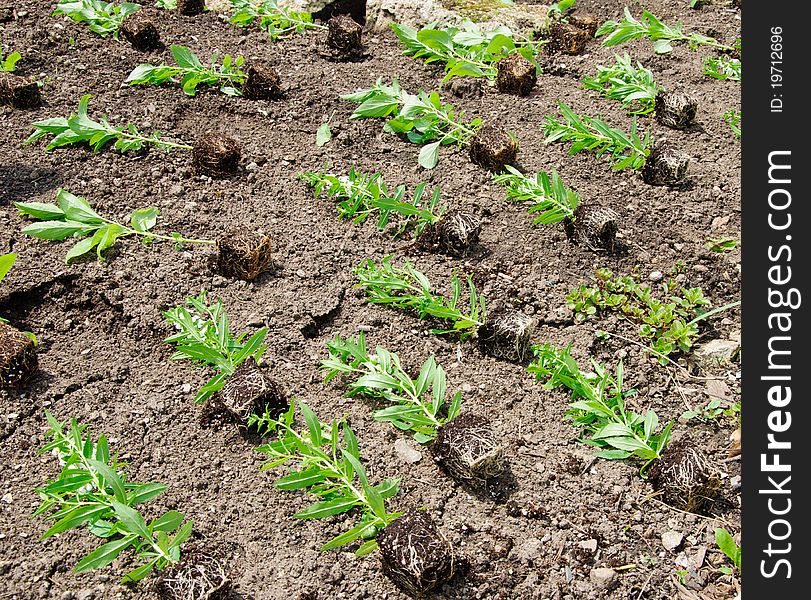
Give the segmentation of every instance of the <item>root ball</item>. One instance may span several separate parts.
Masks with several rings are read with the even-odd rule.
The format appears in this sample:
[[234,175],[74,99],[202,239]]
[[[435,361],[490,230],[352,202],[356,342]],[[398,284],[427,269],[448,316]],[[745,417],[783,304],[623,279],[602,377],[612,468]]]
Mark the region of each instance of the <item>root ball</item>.
[[650,153],[642,169],[643,180],[650,185],[678,185],[685,178],[690,158],[687,154],[668,143],[660,143]]
[[193,148],[192,155],[193,170],[198,174],[207,175],[213,177],[224,177],[237,172],[241,155],[241,146],[235,139],[227,135],[219,133],[205,134],[199,138]]
[[259,61],[255,61],[250,64],[246,70],[247,78],[242,87],[242,93],[245,98],[256,100],[265,100],[275,98],[281,95],[281,79],[279,75],[271,66]]
[[518,144],[516,140],[504,131],[491,126],[483,126],[471,140],[469,153],[470,159],[473,163],[493,172],[503,171],[504,166],[515,161],[518,148]]
[[439,428],[437,436],[430,448],[434,458],[447,473],[459,481],[475,483],[482,483],[501,475],[505,468],[504,451],[490,425],[489,420],[482,416],[468,413],[460,416]]
[[409,595],[420,596],[440,586],[453,576],[455,559],[452,546],[439,530],[429,514],[421,510],[412,510],[393,521],[377,535],[383,573]]
[[686,438],[669,445],[662,459],[653,464],[649,472],[650,479],[655,490],[660,491],[662,500],[669,505],[680,510],[701,514],[710,508],[721,486],[721,481],[719,472],[702,451],[690,439]]
[[232,587],[232,583],[228,576],[223,565],[217,557],[200,549],[190,543],[188,547],[184,547],[184,553],[180,562],[167,568],[153,586],[157,595],[161,600],[227,600]]
[[530,351],[530,341],[535,328],[535,319],[516,310],[505,310],[488,315],[485,324],[478,329],[477,335],[479,345],[483,353],[494,357],[521,363]]
[[575,13],[568,16],[567,19],[569,24],[581,29],[585,31],[590,39],[594,37],[599,26],[599,21],[597,17],[588,13]]
[[0,72],[0,105],[6,104],[21,109],[26,109],[40,107],[42,100],[39,86],[36,80],[4,72]]
[[216,257],[215,269],[224,276],[237,278],[249,281],[254,279],[269,267],[272,261],[271,249],[272,245],[270,237],[261,233],[249,231],[242,229],[230,229],[217,240],[218,253]]
[[162,49],[164,47],[161,41],[159,31],[150,17],[141,11],[138,11],[125,19],[121,25],[120,32],[131,45],[138,50],[145,51]]
[[262,369],[252,357],[239,365],[223,387],[213,398],[214,407],[224,409],[240,422],[245,422],[248,416],[253,413],[262,414],[267,410],[272,416],[277,416],[287,408],[289,404],[281,387],[278,383],[266,376]]
[[683,92],[661,92],[656,96],[655,103],[655,114],[657,119],[661,124],[674,129],[685,129],[693,123],[697,112],[698,102],[695,98]]
[[177,12],[183,15],[194,16],[203,13],[205,9],[205,0],[177,0],[176,7]]
[[550,40],[546,48],[551,52],[555,52],[568,55],[577,55],[582,54],[588,42],[593,36],[588,30],[579,27],[571,23],[559,22],[555,22],[550,26],[549,35]]
[[329,48],[335,51],[342,56],[351,57],[360,55],[362,52],[362,26],[355,21],[350,15],[340,14],[329,19],[328,24],[328,31],[326,43]]
[[611,209],[597,204],[579,204],[575,210],[573,219],[564,219],[564,229],[569,240],[575,243],[582,243],[593,251],[604,251],[613,252],[616,240],[616,236],[618,229],[617,223],[619,215]]
[[528,95],[536,83],[537,79],[536,68],[534,64],[519,53],[514,53],[499,60],[496,64],[498,71],[496,83],[499,91],[503,93],[515,94],[520,96],[524,96]]
[[0,389],[13,387],[24,383],[37,368],[38,362],[36,351],[36,346],[33,340],[18,330],[0,321]]
[[415,246],[419,249],[431,252],[438,252],[457,257],[467,256],[473,246],[478,243],[481,227],[481,221],[473,214],[456,210],[452,210],[440,218],[437,222],[426,227],[417,239]]

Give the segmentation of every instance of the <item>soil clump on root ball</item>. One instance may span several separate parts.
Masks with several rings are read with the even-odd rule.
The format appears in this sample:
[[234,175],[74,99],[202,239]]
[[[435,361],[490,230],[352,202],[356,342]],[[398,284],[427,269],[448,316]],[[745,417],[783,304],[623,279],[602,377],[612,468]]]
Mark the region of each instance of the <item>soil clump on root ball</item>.
[[498,90],[503,93],[507,93],[522,96],[527,96],[536,84],[537,80],[536,68],[534,64],[519,53],[514,53],[499,60],[496,64],[498,70],[496,82]]
[[362,35],[363,27],[350,16],[343,14],[339,14],[329,19],[328,24],[328,32],[326,40],[326,45],[329,51],[335,58],[348,60],[360,58],[363,54]]
[[42,102],[40,88],[36,80],[9,73],[0,72],[0,105],[10,105],[15,108],[22,109],[35,108],[40,106]]
[[579,13],[577,12],[568,16],[567,20],[569,24],[586,31],[589,38],[593,38],[595,35],[599,27],[599,21],[597,17],[589,13]]
[[669,445],[663,457],[652,465],[649,472],[650,480],[655,490],[661,493],[661,498],[666,504],[683,511],[700,514],[706,514],[713,504],[721,486],[720,473],[701,450],[688,437]]
[[498,477],[505,471],[504,449],[499,443],[488,419],[482,416],[468,413],[460,416],[439,428],[437,436],[430,446],[433,457],[448,474],[458,481],[476,486]]
[[205,8],[205,0],[177,0],[176,5],[176,9],[179,14],[190,16],[198,15],[204,12]]
[[597,204],[579,204],[575,210],[573,218],[565,218],[564,223],[564,229],[568,239],[577,244],[583,244],[593,251],[605,251],[613,254],[618,230],[617,222],[619,215],[611,209]]
[[222,178],[237,173],[241,154],[241,144],[228,135],[217,133],[202,135],[193,146],[192,157],[192,165],[195,173],[218,178]]
[[216,271],[225,276],[232,277],[249,281],[254,279],[271,265],[272,261],[271,251],[272,247],[271,238],[265,234],[235,228],[228,231],[217,240],[218,252],[213,266]]
[[36,351],[36,345],[33,340],[23,333],[4,323],[0,322],[0,389],[17,386],[29,378],[37,368],[38,362]]
[[415,249],[430,252],[438,252],[456,257],[463,257],[468,255],[473,247],[478,243],[481,230],[481,221],[474,215],[463,211],[453,210],[444,215],[435,223],[428,225],[419,236],[414,245]]
[[223,565],[218,557],[190,544],[184,551],[182,558],[180,562],[167,568],[161,575],[154,585],[154,591],[160,600],[225,600],[229,597],[232,586],[232,582],[228,576]]
[[439,587],[454,575],[455,559],[452,546],[439,530],[429,514],[422,510],[411,510],[393,521],[376,536],[381,554],[381,564],[383,573],[404,591],[414,597],[419,597]]
[[516,362],[523,362],[530,353],[530,341],[535,328],[535,319],[521,312],[512,310],[504,310],[488,315],[485,324],[478,329],[477,336],[480,348],[483,353],[490,356]]
[[684,180],[690,160],[689,156],[671,144],[663,142],[657,145],[650,153],[642,169],[643,180],[650,185],[677,185]]
[[282,95],[281,84],[281,78],[277,72],[269,65],[260,61],[256,61],[249,64],[246,72],[247,78],[242,87],[242,93],[245,98],[253,100],[264,100],[277,98]]
[[218,412],[225,411],[238,422],[244,423],[252,413],[262,414],[266,412],[275,418],[285,410],[289,405],[283,390],[277,382],[267,376],[252,357],[239,365],[223,387],[212,398],[210,410]]
[[506,132],[492,126],[486,125],[479,130],[470,142],[469,155],[471,162],[493,172],[501,172],[505,165],[513,163],[516,158],[518,147],[518,142]]
[[152,19],[141,11],[138,11],[125,19],[122,24],[120,30],[125,39],[135,48],[142,51],[157,50],[163,49],[164,45],[161,40],[159,32]]
[[698,101],[691,96],[683,92],[660,92],[655,99],[655,113],[657,121],[663,125],[675,129],[684,129],[690,126],[694,122],[698,107]]
[[593,36],[589,31],[571,23],[563,22],[554,22],[549,29],[549,43],[545,45],[549,52],[571,55],[578,55],[583,53],[588,42]]

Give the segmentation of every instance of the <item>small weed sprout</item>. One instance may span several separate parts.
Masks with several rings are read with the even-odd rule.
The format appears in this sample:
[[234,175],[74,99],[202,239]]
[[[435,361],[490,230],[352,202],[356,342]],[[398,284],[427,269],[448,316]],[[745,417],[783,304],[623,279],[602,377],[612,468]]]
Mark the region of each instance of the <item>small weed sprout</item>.
[[726,236],[715,238],[708,238],[705,245],[710,251],[718,253],[724,253],[732,251],[740,245],[739,241],[733,237]]
[[239,27],[247,27],[258,21],[259,27],[266,31],[271,41],[276,41],[281,38],[313,29],[322,30],[327,30],[326,26],[314,23],[311,14],[306,12],[297,12],[285,7],[279,6],[277,0],[230,0],[232,5],[236,12],[230,17],[230,22]]
[[733,110],[731,109],[724,113],[723,117],[725,122],[727,123],[730,129],[737,139],[741,139],[742,131],[742,123],[741,125],[742,115],[741,111]]
[[584,88],[600,92],[605,98],[622,102],[623,107],[633,114],[647,114],[654,111],[656,97],[662,90],[654,80],[653,73],[638,61],[635,68],[630,57],[627,53],[621,56],[615,55],[615,64],[609,67],[598,65],[596,76],[583,78]]
[[715,528],[714,534],[716,545],[732,563],[733,567],[730,567],[726,565],[722,566],[718,570],[727,575],[733,575],[733,568],[741,576],[742,558],[741,547],[736,543],[729,532],[724,528]]
[[8,73],[12,73],[15,72],[17,62],[22,58],[20,53],[15,51],[10,53],[6,56],[3,55],[2,48],[0,48],[0,71]]
[[100,0],[59,0],[53,15],[66,15],[76,22],[87,24],[90,30],[103,38],[111,34],[115,40],[119,41],[119,31],[124,20],[129,16],[141,9],[140,5],[129,2],[124,2],[117,4]]
[[741,73],[742,71],[741,60],[736,58],[725,55],[721,55],[717,57],[710,56],[705,58],[704,63],[704,74],[710,77],[721,80],[741,81]]

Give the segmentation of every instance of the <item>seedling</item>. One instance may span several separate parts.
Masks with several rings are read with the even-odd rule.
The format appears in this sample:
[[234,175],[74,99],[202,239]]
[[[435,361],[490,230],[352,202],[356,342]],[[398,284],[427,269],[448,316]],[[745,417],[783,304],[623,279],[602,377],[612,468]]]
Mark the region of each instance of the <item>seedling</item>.
[[178,331],[164,340],[176,348],[171,360],[191,360],[199,365],[214,368],[215,374],[198,391],[193,402],[197,404],[207,402],[212,410],[224,410],[241,422],[245,422],[251,414],[266,412],[270,414],[277,413],[287,405],[279,385],[267,378],[259,365],[266,348],[264,341],[269,329],[262,327],[248,338],[247,332],[233,337],[227,315],[220,300],[211,305],[207,303],[206,292],[202,291],[199,296],[187,298],[187,306],[179,305],[163,313],[167,323],[175,327]]
[[2,48],[0,48],[0,70],[7,73],[13,73],[16,69],[16,64],[21,58],[21,54],[18,52],[12,52],[7,56],[3,56]]
[[177,10],[177,0],[156,0],[155,7],[164,9],[169,10]]
[[708,238],[705,246],[711,251],[719,253],[725,253],[734,250],[739,244],[738,240],[732,237],[727,236],[723,236],[718,238]]
[[710,461],[702,450],[687,436],[670,445],[663,457],[652,466],[649,473],[654,489],[665,503],[679,510],[700,514],[706,512],[711,506],[721,486],[721,476],[718,470]]
[[721,80],[741,81],[741,74],[742,70],[741,61],[736,58],[724,55],[721,55],[717,57],[709,56],[704,59],[704,74],[713,78]]
[[218,243],[213,240],[189,239],[176,232],[166,235],[153,233],[151,229],[156,225],[159,209],[152,207],[133,211],[129,219],[129,226],[107,218],[96,213],[86,199],[76,196],[61,188],[56,193],[57,204],[35,202],[31,203],[14,203],[21,215],[31,216],[38,221],[23,228],[21,232],[40,239],[51,240],[63,240],[69,238],[86,238],[73,246],[66,255],[66,262],[83,256],[95,248],[99,259],[104,261],[106,252],[120,238],[133,236],[140,237],[143,244],[149,244],[156,240],[172,241],[177,247],[188,243],[212,245]]
[[741,111],[731,110],[724,113],[724,120],[728,125],[736,138],[741,139],[742,129],[741,121],[742,117]]
[[603,312],[618,312],[631,321],[639,324],[639,337],[656,352],[661,364],[666,364],[668,355],[677,352],[688,352],[698,336],[697,318],[706,313],[702,307],[710,305],[700,287],[682,288],[672,281],[664,283],[658,295],[652,288],[641,284],[632,276],[615,276],[609,269],[598,269],[595,285],[582,285],[570,292],[566,299],[567,306],[575,312],[575,319],[579,322]]
[[574,421],[574,425],[589,434],[589,438],[579,440],[600,449],[596,456],[611,460],[623,460],[633,456],[645,461],[641,469],[640,474],[654,461],[662,457],[662,452],[669,440],[673,422],[669,423],[659,432],[659,418],[651,408],[642,415],[626,408],[626,398],[636,393],[635,389],[623,392],[623,368],[621,360],[617,365],[615,377],[602,365],[592,360],[593,373],[583,373],[570,353],[571,346],[561,349],[547,343],[542,346],[533,346],[535,357],[527,370],[536,375],[537,380],[545,382],[545,389],[554,389],[562,386],[571,390],[573,400],[566,415]]
[[452,144],[463,146],[468,144],[482,124],[481,119],[475,119],[469,122],[464,122],[464,113],[456,111],[452,105],[442,103],[437,92],[428,93],[421,90],[415,95],[404,92],[395,78],[390,85],[385,85],[381,77],[371,88],[363,89],[351,94],[341,96],[342,99],[360,104],[351,115],[351,119],[370,118],[389,118],[384,127],[384,132],[402,134],[412,143],[424,145],[419,155],[419,164],[426,169],[432,169],[438,163],[440,146]]
[[569,152],[571,156],[585,150],[594,152],[599,156],[608,153],[614,170],[632,169],[636,170],[643,167],[649,155],[652,142],[650,132],[646,132],[640,137],[635,118],[630,135],[610,127],[602,119],[585,116],[579,116],[563,102],[558,102],[563,118],[562,122],[548,115],[544,126],[545,144],[559,141],[572,142]]
[[309,29],[326,30],[326,26],[314,23],[311,14],[306,12],[298,12],[278,5],[277,0],[230,0],[236,11],[231,17],[230,22],[239,27],[247,27],[258,21],[259,27],[267,32],[271,41],[276,41],[281,38],[296,33],[301,33]]
[[[741,548],[734,540],[728,531],[724,528],[716,528],[714,531],[715,541],[718,548],[725,554],[732,564],[737,573],[741,574],[742,559]],[[725,565],[719,568],[719,571],[727,575],[733,575],[733,569]]]
[[47,435],[51,440],[38,453],[52,452],[59,460],[62,470],[58,477],[37,491],[42,501],[33,516],[45,515],[55,523],[43,534],[41,540],[69,530],[85,526],[92,534],[105,540],[104,544],[82,559],[74,568],[74,572],[81,573],[105,567],[111,563],[126,549],[133,549],[140,565],[125,575],[121,582],[131,582],[143,579],[154,570],[160,571],[170,565],[179,563],[181,546],[192,533],[192,522],[173,509],[148,522],[135,506],[156,498],[168,487],[159,483],[141,483],[128,482],[122,468],[125,464],[111,456],[106,436],[102,434],[94,443],[86,426],[72,419],[69,428],[46,411],[46,417],[50,428]]
[[117,4],[100,0],[59,0],[53,15],[66,15],[76,22],[87,24],[91,31],[103,37],[111,34],[115,40],[119,40],[119,31],[124,20],[129,16],[141,9],[140,5],[129,2],[124,2]]
[[173,45],[170,50],[177,66],[142,64],[137,66],[125,81],[131,85],[162,85],[166,83],[177,83],[178,77],[183,91],[186,95],[194,96],[199,86],[217,86],[222,93],[231,96],[241,96],[240,88],[247,79],[247,75],[241,68],[245,62],[242,56],[232,59],[231,54],[225,54],[220,65],[217,53],[212,56],[210,66],[203,65],[197,55],[185,46]]
[[741,407],[740,402],[735,403],[725,409],[722,405],[722,401],[718,398],[712,398],[702,406],[686,410],[680,415],[679,420],[685,422],[694,419],[698,419],[705,422],[713,422],[718,420],[722,417],[729,417],[737,420]]
[[[33,372],[37,370],[38,362],[36,351],[36,339],[34,335],[26,332],[22,332],[8,325],[6,320],[0,317],[0,390],[24,383]],[[4,279],[16,260],[17,255],[12,253],[0,255],[0,283]]]
[[621,56],[615,54],[615,64],[609,67],[597,65],[597,76],[584,78],[583,82],[586,89],[599,91],[604,97],[621,102],[626,109],[633,114],[648,114],[654,110],[656,97],[660,93],[661,89],[654,80],[653,73],[638,61],[635,68],[630,57],[627,53]]
[[644,9],[642,16],[644,23],[637,20],[632,16],[629,9],[625,6],[624,11],[625,17],[623,21],[617,22],[610,20],[602,24],[596,32],[597,37],[606,36],[601,45],[607,47],[618,46],[634,39],[647,38],[654,42],[654,51],[661,54],[672,52],[673,47],[671,43],[679,41],[687,42],[692,50],[696,50],[701,44],[725,51],[734,51],[735,47],[722,44],[713,38],[696,33],[684,34],[680,23],[671,28],[650,12]]
[[448,27],[440,29],[430,26],[418,30],[393,22],[391,26],[401,43],[405,46],[404,55],[424,60],[427,64],[438,63],[443,64],[446,72],[443,82],[455,77],[482,77],[487,79],[490,85],[494,84],[498,74],[496,64],[499,60],[512,54],[519,54],[529,61],[539,70],[537,59],[542,43],[525,40],[516,41],[515,36],[507,27],[501,26],[486,32],[470,20],[465,20],[460,27]]
[[539,213],[533,224],[550,224],[563,222],[567,236],[570,240],[583,243],[592,250],[613,250],[616,236],[618,215],[611,209],[595,204],[582,204],[579,195],[565,185],[554,169],[550,175],[543,171],[538,173],[533,177],[528,177],[513,167],[507,166],[506,173],[496,175],[492,181],[506,186],[508,198],[521,202],[532,202],[529,213]]

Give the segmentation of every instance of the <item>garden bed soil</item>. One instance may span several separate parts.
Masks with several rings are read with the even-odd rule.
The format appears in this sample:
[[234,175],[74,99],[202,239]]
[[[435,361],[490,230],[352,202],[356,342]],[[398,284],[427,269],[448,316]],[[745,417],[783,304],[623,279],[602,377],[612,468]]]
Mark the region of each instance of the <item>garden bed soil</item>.
[[[591,155],[568,156],[566,144],[544,145],[541,124],[560,102],[628,131],[632,120],[619,105],[582,89],[581,78],[612,62],[614,51],[590,41],[583,56],[548,56],[534,90],[526,97],[507,96],[472,80],[442,98],[519,138],[518,165],[527,172],[556,169],[582,199],[615,210],[624,252],[608,256],[568,241],[562,226],[534,226],[525,206],[510,202],[488,172],[470,162],[465,149],[442,148],[437,168],[424,172],[417,166],[418,147],[383,132],[380,119],[348,120],[354,106],[337,96],[398,74],[405,90],[438,88],[442,70],[402,56],[394,34],[364,34],[365,58],[351,63],[322,57],[327,32],[311,32],[272,44],[259,28],[237,29],[218,13],[189,17],[147,8],[165,44],[184,44],[204,58],[216,50],[266,62],[282,77],[282,97],[256,101],[205,91],[188,98],[177,88],[130,87],[121,84],[137,63],[171,61],[168,51],[145,52],[93,35],[86,26],[50,16],[51,2],[16,2],[13,18],[0,24],[3,47],[21,52],[20,73],[44,81],[42,107],[26,110],[0,106],[0,252],[16,251],[20,258],[0,287],[0,315],[37,336],[40,371],[22,389],[0,392],[0,575],[3,599],[134,599],[152,597],[149,582],[125,587],[118,579],[135,564],[127,553],[105,569],[76,576],[71,568],[99,543],[84,529],[39,540],[47,521],[30,516],[39,501],[34,489],[58,473],[55,457],[35,453],[45,443],[45,409],[107,433],[133,481],[164,481],[169,490],[141,509],[151,516],[175,508],[194,520],[196,541],[226,558],[235,598],[261,600],[406,598],[383,574],[376,556],[357,559],[347,550],[322,553],[319,546],[346,528],[346,514],[317,522],[291,518],[310,501],[305,494],[274,490],[275,472],[262,471],[255,441],[230,423],[202,428],[193,395],[211,374],[188,363],[171,362],[162,312],[205,289],[225,303],[235,332],[269,326],[266,373],[325,420],[346,416],[355,430],[371,480],[402,476],[402,490],[389,504],[395,510],[424,506],[467,565],[432,597],[447,599],[673,599],[679,585],[706,598],[732,598],[735,591],[716,570],[726,559],[714,545],[713,528],[723,526],[740,538],[739,461],[724,462],[735,419],[675,424],[674,436],[690,435],[722,472],[721,492],[709,518],[681,512],[660,502],[634,462],[597,461],[565,416],[568,392],[544,390],[520,365],[483,355],[475,344],[425,334],[426,324],[407,314],[366,303],[353,285],[352,269],[363,259],[403,253],[402,244],[368,224],[338,221],[329,201],[317,200],[296,175],[307,169],[382,171],[390,185],[441,185],[444,206],[472,212],[482,218],[480,249],[463,258],[414,252],[409,258],[439,286],[456,270],[473,275],[491,310],[515,308],[539,320],[532,340],[567,345],[585,368],[590,356],[612,365],[622,357],[627,385],[639,389],[632,406],[655,409],[663,423],[720,393],[726,406],[740,399],[738,363],[687,376],[684,371],[641,356],[638,347],[620,340],[597,341],[598,328],[636,339],[635,326],[613,318],[575,324],[565,295],[604,266],[617,273],[677,277],[686,285],[701,286],[715,307],[736,301],[740,293],[740,250],[720,255],[705,248],[707,237],[740,236],[740,146],[721,115],[740,106],[740,85],[703,76],[701,59],[711,51],[676,44],[673,53],[658,56],[644,39],[621,48],[648,67],[668,90],[686,90],[700,102],[695,124],[684,131],[667,129],[648,116],[638,122],[691,156],[686,179],[678,188],[646,185],[638,173],[612,172],[606,161]],[[324,384],[318,365],[329,339],[365,330],[369,344],[388,347],[414,372],[431,352],[447,371],[449,390],[463,389],[463,411],[486,415],[505,447],[513,484],[497,498],[473,493],[441,472],[424,447],[422,461],[407,465],[393,447],[405,434],[372,419],[366,402],[343,398],[340,385]],[[273,267],[248,283],[211,273],[211,249],[119,241],[106,259],[63,263],[69,243],[44,242],[23,235],[13,201],[52,202],[58,186],[85,197],[102,213],[123,218],[136,208],[160,207],[157,230],[213,240],[234,227],[267,232],[272,237]],[[92,94],[91,113],[190,143],[206,132],[225,132],[240,141],[242,157],[238,174],[219,180],[193,174],[190,153],[126,155],[75,148],[44,153],[42,144],[23,145],[32,121],[70,114],[86,92]],[[694,12],[685,0],[653,0],[645,6],[665,21],[732,43],[740,31],[740,12],[716,3]],[[702,341],[740,338],[740,312],[733,308],[703,323]],[[583,0],[578,4],[601,21],[621,18],[622,1]],[[329,119],[334,138],[319,149],[315,130]],[[681,546],[667,550],[660,539],[667,531],[683,534]],[[694,556],[705,556],[700,570],[683,566]]]

